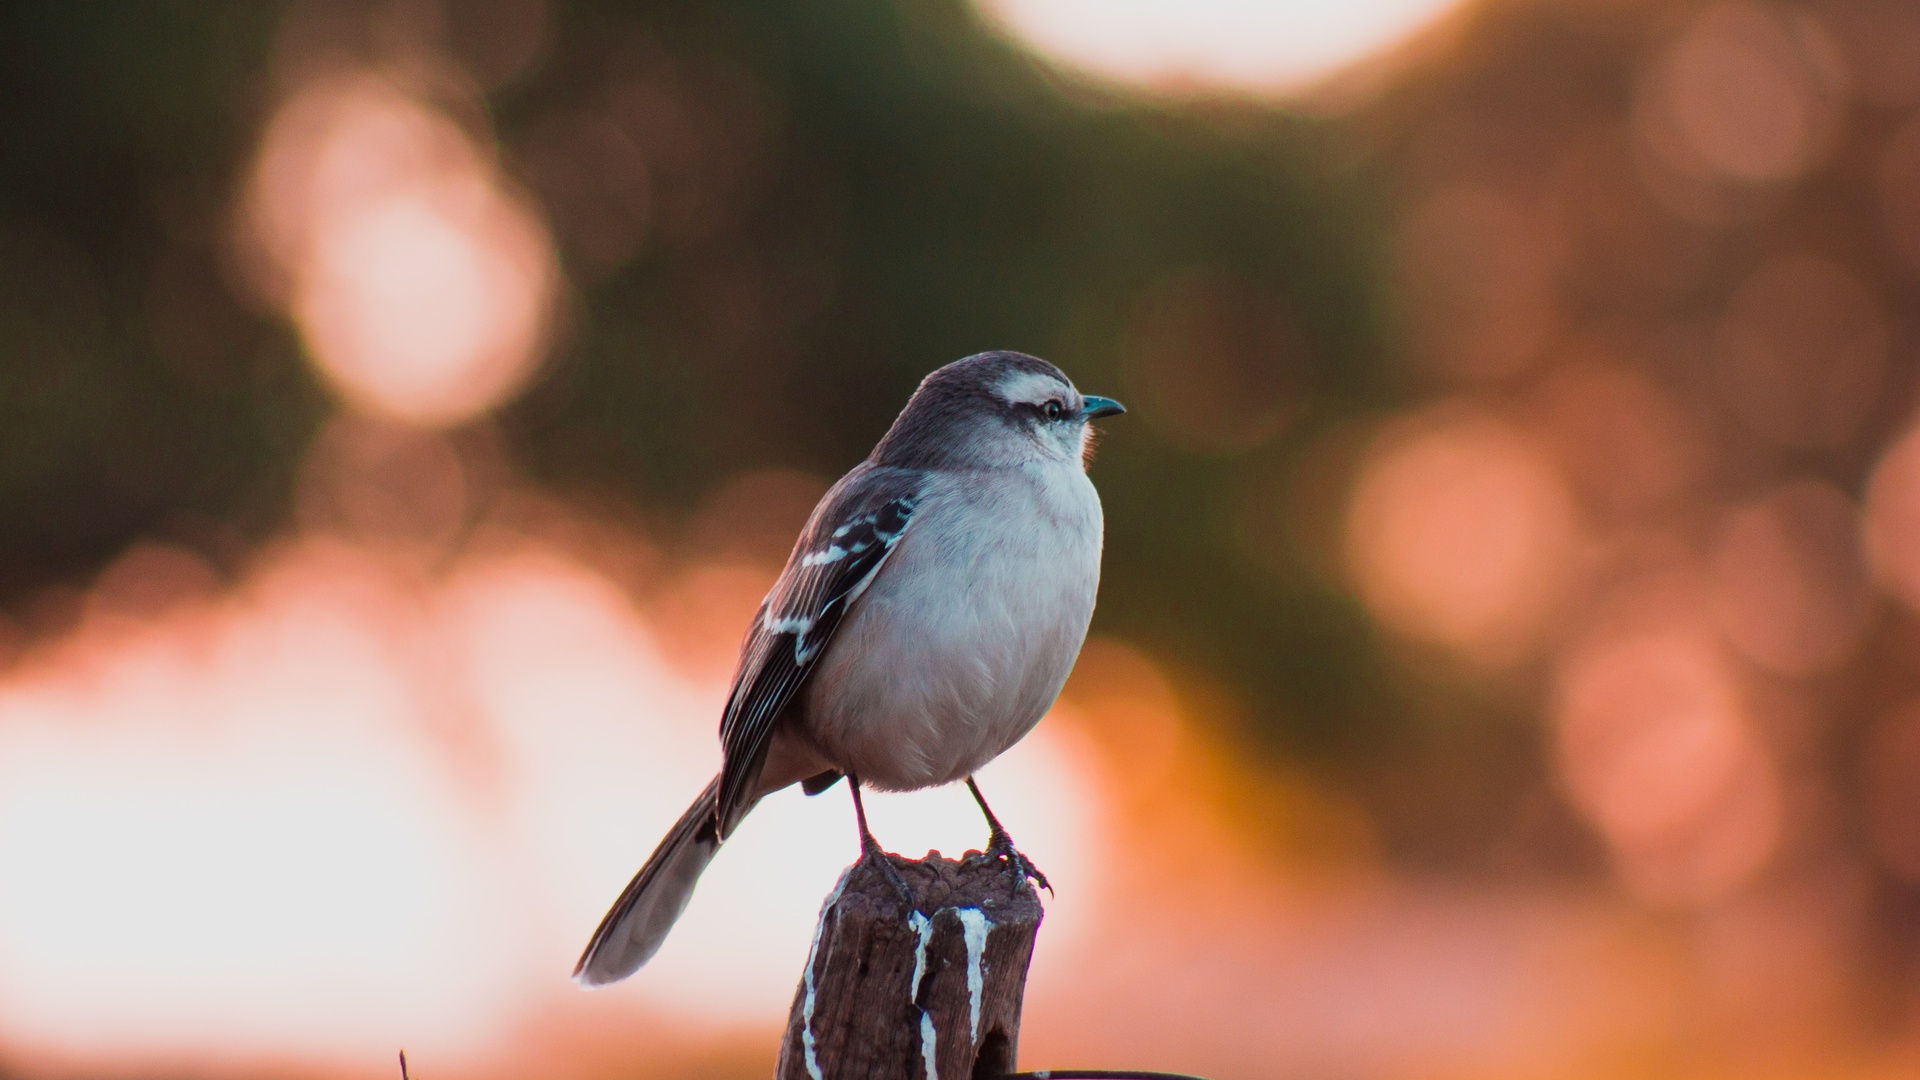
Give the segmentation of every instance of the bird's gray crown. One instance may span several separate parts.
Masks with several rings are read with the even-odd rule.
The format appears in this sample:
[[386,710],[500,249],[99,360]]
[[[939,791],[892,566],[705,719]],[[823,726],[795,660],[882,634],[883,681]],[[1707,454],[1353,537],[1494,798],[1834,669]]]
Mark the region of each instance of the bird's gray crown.
[[950,363],[928,374],[869,458],[877,465],[922,469],[986,467],[1007,462],[1008,453],[1033,444],[1026,432],[1052,402],[1069,415],[1077,415],[1083,400],[1069,379],[1055,365],[1024,353],[992,350]]

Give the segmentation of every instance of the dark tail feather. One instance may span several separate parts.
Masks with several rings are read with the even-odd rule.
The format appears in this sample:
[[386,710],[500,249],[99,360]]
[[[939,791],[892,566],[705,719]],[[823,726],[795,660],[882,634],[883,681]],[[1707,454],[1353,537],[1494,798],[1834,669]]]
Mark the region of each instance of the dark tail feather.
[[721,846],[716,831],[715,810],[719,781],[717,776],[693,802],[623,891],[599,925],[574,970],[573,977],[587,987],[610,984],[631,975],[653,957],[689,901],[699,877]]

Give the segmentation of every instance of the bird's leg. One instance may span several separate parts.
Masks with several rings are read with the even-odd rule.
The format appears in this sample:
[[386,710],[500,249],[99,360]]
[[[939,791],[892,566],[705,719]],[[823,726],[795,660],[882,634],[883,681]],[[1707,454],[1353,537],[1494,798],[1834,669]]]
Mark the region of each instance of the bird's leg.
[[889,858],[869,829],[857,777],[848,773],[847,777],[855,808],[862,854],[860,861],[874,860],[889,883],[899,895],[907,909],[915,908],[916,901],[911,891],[892,864]]
[[1022,880],[1029,878],[1052,894],[1052,889],[1045,875],[1017,850],[1010,836],[989,807],[973,777],[969,776],[966,781],[967,787],[982,811],[990,827],[989,843],[986,854],[1002,858],[1020,875]]

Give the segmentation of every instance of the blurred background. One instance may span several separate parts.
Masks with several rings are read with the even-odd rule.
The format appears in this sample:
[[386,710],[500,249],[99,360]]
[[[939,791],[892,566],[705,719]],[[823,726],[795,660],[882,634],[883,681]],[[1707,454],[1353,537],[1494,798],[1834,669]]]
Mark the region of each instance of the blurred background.
[[[1030,981],[1021,1064],[1175,1069],[1228,1078],[1897,1077],[1920,1070],[1920,448],[1912,375],[1920,328],[1920,9],[1906,0],[1369,0],[1363,3],[1107,0],[311,0],[0,5],[0,1077],[392,1077],[403,1046],[420,1078],[766,1076],[821,896],[857,850],[845,795],[769,799],[727,847],[658,961],[619,988],[587,995],[565,978],[598,915],[719,761],[714,731],[740,631],[817,496],[868,450],[925,371],[988,347],[1033,351],[1128,405],[1092,467],[1108,511],[1107,563],[1093,637],[1055,713],[981,779],[1004,819],[1058,887]],[[964,792],[877,799],[876,830],[894,850],[959,852],[985,839]]]

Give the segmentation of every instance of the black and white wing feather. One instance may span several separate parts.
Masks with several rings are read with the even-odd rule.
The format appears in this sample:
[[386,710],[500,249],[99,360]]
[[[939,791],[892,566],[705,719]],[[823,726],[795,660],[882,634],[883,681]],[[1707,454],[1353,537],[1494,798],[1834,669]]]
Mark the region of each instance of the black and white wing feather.
[[853,602],[869,587],[908,528],[927,479],[925,472],[864,464],[849,473],[821,500],[789,559],[783,573],[762,604],[742,646],[741,660],[720,729],[724,760],[715,810],[722,840],[756,795],[752,789],[776,722],[821,657]]

